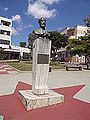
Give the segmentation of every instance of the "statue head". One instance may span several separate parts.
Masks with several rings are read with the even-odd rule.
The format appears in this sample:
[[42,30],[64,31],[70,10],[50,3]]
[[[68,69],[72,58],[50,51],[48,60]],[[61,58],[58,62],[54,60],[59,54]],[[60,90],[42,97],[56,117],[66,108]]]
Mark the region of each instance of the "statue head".
[[43,18],[40,18],[38,22],[41,28],[44,29],[46,28],[46,18],[42,17]]

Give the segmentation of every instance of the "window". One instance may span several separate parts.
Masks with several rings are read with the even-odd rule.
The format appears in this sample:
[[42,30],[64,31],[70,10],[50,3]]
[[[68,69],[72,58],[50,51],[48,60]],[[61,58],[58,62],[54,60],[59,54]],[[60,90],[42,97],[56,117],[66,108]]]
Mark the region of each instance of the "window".
[[6,35],[10,36],[10,31],[0,30],[0,34]]
[[2,30],[0,30],[0,34],[4,34],[4,31]]
[[1,24],[5,25],[6,26],[10,26],[11,23],[3,20],[1,20]]
[[7,35],[11,36],[10,35],[10,31],[7,31]]
[[2,44],[9,45],[10,43],[10,41],[6,40],[4,40],[0,39],[0,44]]
[[71,35],[74,36],[74,31],[73,32],[72,30]]

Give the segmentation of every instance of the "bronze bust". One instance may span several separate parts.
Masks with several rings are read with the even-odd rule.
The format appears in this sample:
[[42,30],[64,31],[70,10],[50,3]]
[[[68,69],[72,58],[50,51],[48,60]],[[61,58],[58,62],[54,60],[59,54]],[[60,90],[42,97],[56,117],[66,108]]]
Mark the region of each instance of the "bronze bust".
[[35,30],[33,31],[34,35],[38,36],[39,37],[44,37],[49,38],[50,36],[51,35],[47,32],[46,31],[46,18],[43,18],[43,17],[38,20],[38,21],[40,28],[37,30]]

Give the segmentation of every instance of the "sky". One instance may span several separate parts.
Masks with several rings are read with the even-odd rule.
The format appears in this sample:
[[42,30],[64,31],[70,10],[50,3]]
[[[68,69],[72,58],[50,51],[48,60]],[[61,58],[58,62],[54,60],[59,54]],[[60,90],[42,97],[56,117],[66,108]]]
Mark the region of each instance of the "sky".
[[13,23],[12,28],[12,45],[19,45],[20,42],[23,41],[27,43],[28,43],[28,37],[29,33],[32,33],[32,31],[39,28],[38,22],[38,18],[43,17],[45,17],[47,21],[47,25],[46,27],[47,31],[60,31],[66,27],[72,27],[78,25],[84,25],[83,20],[85,18],[87,18],[90,13],[90,0],[0,0],[0,16],[9,18],[10,20],[11,18]]

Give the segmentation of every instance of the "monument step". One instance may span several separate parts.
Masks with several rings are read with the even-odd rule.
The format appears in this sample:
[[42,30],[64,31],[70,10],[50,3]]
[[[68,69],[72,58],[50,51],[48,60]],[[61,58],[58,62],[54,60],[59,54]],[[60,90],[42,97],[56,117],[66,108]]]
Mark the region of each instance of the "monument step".
[[21,101],[26,109],[27,110],[31,110],[44,107],[52,105],[54,105],[64,102],[64,96],[55,92],[51,90],[49,90],[49,93],[45,95],[34,95],[36,94],[32,93],[32,90],[22,90],[20,91],[19,92],[19,97]]

